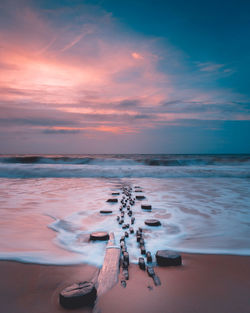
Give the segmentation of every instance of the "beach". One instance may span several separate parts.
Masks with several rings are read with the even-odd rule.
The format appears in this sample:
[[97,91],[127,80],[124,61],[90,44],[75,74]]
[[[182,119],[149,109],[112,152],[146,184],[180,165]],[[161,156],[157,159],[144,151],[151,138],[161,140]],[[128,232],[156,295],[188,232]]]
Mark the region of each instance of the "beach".
[[[94,232],[113,232],[118,246],[123,239],[122,249],[129,253],[129,278],[124,287],[124,274],[120,273],[118,283],[111,289],[99,295],[94,310],[86,306],[73,312],[116,313],[139,312],[148,313],[192,313],[196,312],[231,313],[240,312],[249,313],[250,303],[249,297],[250,283],[250,198],[249,194],[250,182],[250,157],[243,155],[235,156],[187,155],[106,155],[50,156],[43,155],[39,156],[0,156],[0,230],[0,267],[1,279],[0,286],[1,308],[6,313],[23,313],[68,312],[59,303],[59,293],[65,288],[76,282],[94,281],[103,265],[107,241],[90,241],[90,234]],[[169,250],[182,254],[182,266],[170,267],[159,267],[154,256],[158,250]],[[155,286],[152,278],[138,266],[138,258],[143,256],[142,248],[151,252],[154,261],[145,265],[152,265],[161,282],[161,286]],[[152,226],[145,221],[154,219],[158,226]]]
[[[207,313],[233,313],[237,312],[248,313],[250,308],[249,292],[250,288],[250,257],[188,254],[182,254],[183,260],[183,265],[179,267],[156,267],[155,271],[161,281],[161,286],[154,286],[152,279],[135,264],[130,265],[129,270],[130,277],[125,288],[121,286],[120,281],[113,288],[98,299],[98,309],[103,313],[127,312],[136,313],[177,313],[181,312],[186,313],[202,312]],[[24,313],[28,312],[44,313],[71,312],[60,306],[58,298],[59,292],[66,286],[80,280],[89,280],[96,274],[97,268],[89,265],[55,266],[32,264],[26,264],[8,261],[0,261],[1,282],[0,286],[1,310],[6,313]],[[72,309],[72,312],[92,312],[91,308]]]
[[0,0],[0,268],[0,313],[250,313],[250,89],[248,84],[249,60],[250,0],[229,1],[113,0]]

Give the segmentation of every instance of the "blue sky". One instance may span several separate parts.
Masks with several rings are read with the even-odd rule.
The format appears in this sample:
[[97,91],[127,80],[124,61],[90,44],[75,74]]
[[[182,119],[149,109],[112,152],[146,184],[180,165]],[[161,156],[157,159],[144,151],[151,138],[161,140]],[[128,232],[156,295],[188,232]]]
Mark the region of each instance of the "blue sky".
[[250,85],[248,75],[250,67],[250,1],[116,1],[110,0],[90,1],[2,1],[0,17],[0,69],[3,75],[0,80],[0,145],[1,153],[250,153]]

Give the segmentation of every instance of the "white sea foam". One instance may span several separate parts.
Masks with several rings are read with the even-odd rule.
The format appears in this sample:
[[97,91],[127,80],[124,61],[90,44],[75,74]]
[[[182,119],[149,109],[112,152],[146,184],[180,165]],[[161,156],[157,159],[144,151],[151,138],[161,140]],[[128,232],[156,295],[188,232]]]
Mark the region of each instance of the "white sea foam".
[[[106,179],[100,178],[80,178],[10,179],[2,178],[0,186],[0,217],[1,225],[0,248],[0,258],[45,264],[72,264],[84,262],[101,266],[105,250],[105,242],[89,242],[89,234],[93,231],[113,231],[118,241],[120,237],[124,232],[116,221],[116,217],[119,212],[119,204],[110,204],[106,202],[113,191],[119,191],[121,184],[127,183],[133,186],[140,185],[145,191],[146,198],[143,202],[152,204],[152,212],[147,212],[140,209],[140,201],[132,208],[136,219],[135,228],[143,227],[145,236],[146,248],[154,254],[158,249],[168,249],[186,252],[244,255],[250,255],[250,180],[241,178],[170,178],[165,179],[147,178]],[[140,254],[134,235],[130,235],[126,241],[132,262],[136,262]],[[163,225],[154,228],[144,225],[145,218],[158,218]],[[100,209],[112,208],[114,214],[104,215],[99,213]]]

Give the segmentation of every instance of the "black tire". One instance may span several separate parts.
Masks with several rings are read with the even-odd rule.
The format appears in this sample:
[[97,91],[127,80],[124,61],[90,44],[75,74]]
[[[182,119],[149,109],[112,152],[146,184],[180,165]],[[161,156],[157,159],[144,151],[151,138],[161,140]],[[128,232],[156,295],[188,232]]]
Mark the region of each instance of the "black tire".
[[141,207],[141,209],[145,210],[150,211],[152,210],[152,206],[150,205],[142,204]]
[[109,214],[114,212],[111,210],[100,210],[100,213],[103,214]]
[[76,283],[66,288],[60,292],[59,299],[60,304],[65,308],[72,309],[78,308],[84,306],[92,306],[94,303],[96,299],[97,292],[95,287],[93,283],[85,281],[81,283]]
[[136,196],[136,200],[141,200],[145,199],[145,196],[141,195],[140,196]]
[[109,234],[106,232],[94,232],[90,234],[90,240],[97,241],[105,241],[109,239]]
[[118,202],[118,199],[114,198],[110,199],[109,199],[105,202],[116,203]]
[[161,266],[177,266],[182,265],[182,260],[181,255],[177,254],[177,253],[166,250],[158,250],[156,254],[156,260],[158,265]]
[[160,226],[161,224],[162,223],[158,220],[154,219],[148,219],[144,221],[145,224],[149,226]]

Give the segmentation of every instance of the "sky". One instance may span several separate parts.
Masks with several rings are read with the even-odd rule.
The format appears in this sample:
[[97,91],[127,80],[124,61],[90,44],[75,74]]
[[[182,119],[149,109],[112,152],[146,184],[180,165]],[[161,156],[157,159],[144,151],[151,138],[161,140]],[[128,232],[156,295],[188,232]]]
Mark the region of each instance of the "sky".
[[250,153],[250,39],[250,2],[246,0],[175,1],[161,0],[52,0],[0,0],[0,153],[64,154],[93,153]]

